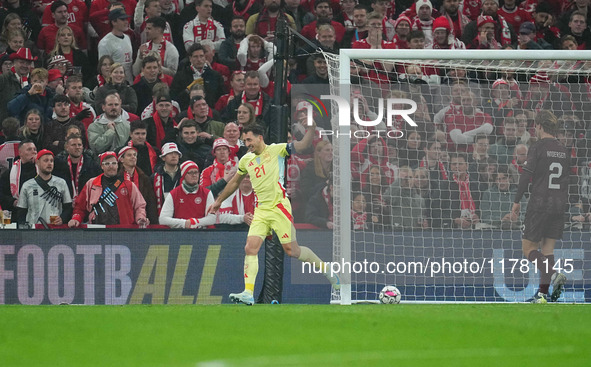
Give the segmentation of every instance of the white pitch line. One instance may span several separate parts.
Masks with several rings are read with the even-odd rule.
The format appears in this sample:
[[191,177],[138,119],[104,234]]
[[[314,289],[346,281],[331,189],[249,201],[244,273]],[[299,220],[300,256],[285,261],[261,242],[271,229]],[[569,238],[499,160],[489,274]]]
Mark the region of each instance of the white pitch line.
[[559,355],[574,354],[577,350],[572,346],[565,346],[561,347],[516,349],[490,348],[456,349],[421,350],[399,350],[355,352],[307,354],[296,354],[281,356],[259,356],[250,358],[206,361],[197,363],[195,367],[218,367],[251,366],[263,367],[268,366],[300,366],[305,364],[320,365],[332,365],[336,362],[362,362],[383,361],[386,355],[397,361],[404,360],[426,360],[448,358],[460,359],[465,358],[497,358],[501,360],[508,357],[517,357]]

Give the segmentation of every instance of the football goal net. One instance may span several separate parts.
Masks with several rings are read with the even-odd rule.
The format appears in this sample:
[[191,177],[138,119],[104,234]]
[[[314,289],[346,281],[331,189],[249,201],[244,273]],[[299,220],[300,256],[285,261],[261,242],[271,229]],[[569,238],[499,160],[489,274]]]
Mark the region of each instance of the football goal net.
[[560,302],[586,302],[589,286],[587,271],[591,265],[590,235],[591,173],[591,154],[587,144],[591,135],[588,122],[591,115],[591,51],[449,50],[387,50],[345,49],[339,55],[325,54],[329,71],[330,95],[315,96],[326,104],[330,117],[330,130],[327,125],[323,134],[331,139],[334,147],[333,184],[333,269],[341,271],[341,289],[332,293],[332,303],[377,302],[380,290],[387,285],[396,285],[401,291],[403,301],[432,302],[525,302],[535,294],[539,283],[539,271],[523,257],[521,250],[521,227],[527,204],[527,194],[522,203],[520,216],[512,215],[511,210],[517,183],[530,148],[537,140],[533,121],[540,110],[551,110],[562,125],[558,138],[571,153],[569,208],[565,208],[565,226],[563,238],[556,246],[554,263],[548,265],[566,274],[568,281]]

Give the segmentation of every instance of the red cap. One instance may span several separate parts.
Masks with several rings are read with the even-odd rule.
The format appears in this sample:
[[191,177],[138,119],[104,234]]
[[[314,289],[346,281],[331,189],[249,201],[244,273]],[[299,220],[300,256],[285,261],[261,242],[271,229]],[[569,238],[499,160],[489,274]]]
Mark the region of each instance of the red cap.
[[118,161],[121,161],[122,158],[127,151],[132,150],[136,151],[137,154],[137,149],[131,146],[124,146],[123,149],[122,147],[118,153]]
[[225,146],[226,147],[229,149],[231,149],[231,147],[229,143],[226,139],[223,138],[219,138],[214,141],[214,142],[212,150],[212,154],[214,154],[216,149],[219,147]]
[[54,156],[54,153],[47,149],[43,149],[37,153],[36,159],[39,160],[42,156],[46,155],[50,154],[48,155]]
[[412,22],[411,22],[410,18],[404,15],[400,15],[396,20],[394,26],[396,28],[397,28],[400,22],[405,21],[411,26]]
[[192,161],[186,161],[180,166],[181,170],[181,180],[183,180],[187,172],[192,169],[197,169],[199,172],[199,168],[197,164]]
[[111,151],[108,151],[98,155],[100,156],[99,157],[100,163],[101,165],[105,159],[109,157],[113,157],[116,159],[117,159],[117,155],[115,152]]
[[502,79],[497,79],[492,85],[492,89],[494,89],[503,84],[506,85],[508,85],[508,82],[506,80]]
[[432,27],[433,31],[437,30],[439,28],[443,28],[447,30],[449,33],[451,30],[451,26],[448,19],[444,16],[440,16],[433,21],[433,23]]
[[62,75],[60,70],[56,69],[52,69],[48,70],[48,82],[51,82],[62,78]]
[[497,24],[496,23],[496,21],[490,16],[479,16],[477,19],[477,27],[479,27],[487,23]]
[[20,59],[28,61],[35,61],[39,58],[35,57],[37,56],[33,57],[30,49],[26,48],[18,48],[20,49],[16,52],[11,54],[10,57],[11,60]]

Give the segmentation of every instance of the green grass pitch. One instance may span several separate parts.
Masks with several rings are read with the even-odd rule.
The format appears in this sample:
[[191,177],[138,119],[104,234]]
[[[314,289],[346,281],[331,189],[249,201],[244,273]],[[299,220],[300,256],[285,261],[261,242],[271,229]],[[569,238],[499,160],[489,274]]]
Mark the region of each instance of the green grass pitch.
[[210,367],[239,366],[472,366],[591,366],[591,309],[586,305],[549,304],[431,305],[402,304],[398,305],[288,305],[144,306],[0,306],[0,363],[1,367],[22,366],[177,366]]

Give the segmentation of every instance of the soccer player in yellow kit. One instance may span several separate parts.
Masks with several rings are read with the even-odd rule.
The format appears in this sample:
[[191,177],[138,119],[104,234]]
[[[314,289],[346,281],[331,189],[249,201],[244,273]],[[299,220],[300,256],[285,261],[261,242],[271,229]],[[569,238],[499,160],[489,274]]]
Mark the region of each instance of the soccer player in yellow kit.
[[249,231],[245,248],[244,275],[245,289],[242,293],[230,294],[230,301],[251,305],[255,303],[253,295],[255,282],[258,271],[258,252],[266,236],[274,230],[287,254],[304,262],[310,262],[317,268],[325,270],[325,275],[336,288],[340,286],[338,277],[327,274],[324,264],[313,251],[307,247],[298,245],[289,201],[283,184],[285,167],[285,160],[293,153],[302,153],[312,146],[316,124],[307,130],[302,140],[297,142],[266,145],[263,139],[264,132],[263,128],[257,125],[246,127],[243,131],[244,140],[249,152],[240,159],[238,172],[228,183],[223,191],[212,205],[208,208],[207,213],[216,213],[223,201],[231,195],[239,186],[244,176],[248,173],[255,193],[256,203],[254,215]]

